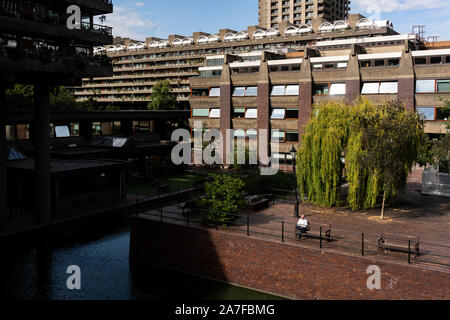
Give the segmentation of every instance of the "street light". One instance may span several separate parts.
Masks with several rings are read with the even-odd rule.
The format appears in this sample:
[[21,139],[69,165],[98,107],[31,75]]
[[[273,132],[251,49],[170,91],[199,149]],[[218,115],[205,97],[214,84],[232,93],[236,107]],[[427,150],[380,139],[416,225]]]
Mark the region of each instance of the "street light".
[[[299,199],[297,183],[297,179],[296,178],[295,193],[294,212],[294,217],[299,218]],[[293,171],[295,178],[296,176],[296,160],[297,150],[296,150],[294,145],[293,145],[290,151],[292,157],[293,165]]]

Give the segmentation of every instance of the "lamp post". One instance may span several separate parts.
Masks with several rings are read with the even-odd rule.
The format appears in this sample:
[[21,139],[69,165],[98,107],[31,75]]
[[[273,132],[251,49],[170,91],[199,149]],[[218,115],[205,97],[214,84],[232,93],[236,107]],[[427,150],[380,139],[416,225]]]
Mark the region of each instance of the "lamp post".
[[[299,202],[298,187],[296,182],[295,188],[295,192],[294,209],[294,217],[299,218]],[[297,151],[293,145],[290,151],[292,157],[293,165],[293,171],[295,178],[296,176],[296,159]]]

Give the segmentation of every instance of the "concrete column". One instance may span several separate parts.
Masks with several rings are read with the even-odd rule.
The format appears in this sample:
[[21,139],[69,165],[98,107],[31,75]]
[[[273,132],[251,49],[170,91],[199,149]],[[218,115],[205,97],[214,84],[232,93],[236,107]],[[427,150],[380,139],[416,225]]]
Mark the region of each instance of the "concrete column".
[[85,138],[87,141],[91,141],[92,139],[92,121],[88,120],[86,120],[80,122],[80,136]]
[[400,61],[399,71],[398,94],[398,100],[403,103],[406,109],[411,111],[415,111],[415,75],[413,63],[412,53],[403,51],[402,57]]
[[34,105],[35,135],[34,143],[35,147],[35,212],[40,222],[48,222],[51,218],[51,186],[50,163],[50,137],[49,135],[50,119],[49,86],[46,84],[38,84],[34,86]]
[[3,231],[4,227],[7,217],[8,210],[7,199],[7,182],[6,159],[6,121],[5,98],[5,94],[6,86],[0,82],[0,128],[1,132],[0,137],[0,232]]
[[[259,134],[259,130],[267,130],[267,150],[260,150],[261,145],[262,144],[258,143],[258,155],[265,155],[270,156],[271,152],[270,147],[271,136],[270,125],[270,92],[269,69],[265,53],[263,53],[263,59],[260,66],[259,76],[258,83],[258,88],[257,105],[258,111],[257,128]],[[258,140],[259,143],[259,137]]]
[[232,111],[233,113],[232,104],[232,99],[231,76],[231,70],[229,65],[228,56],[225,56],[225,62],[223,68],[221,81],[220,104],[220,129],[222,136],[222,158],[224,164],[228,164],[226,156],[227,143],[235,142],[233,141],[227,141],[226,135],[226,131],[232,128]]
[[350,56],[350,58],[348,62],[346,80],[346,103],[351,104],[360,96],[361,86],[361,78],[360,73],[359,62],[357,54],[355,54]]
[[299,90],[299,100],[298,104],[299,110],[298,128],[299,136],[299,143],[301,143],[301,138],[304,132],[304,130],[310,119],[312,110],[312,75],[310,58],[304,59],[302,64],[300,73]]
[[[122,134],[127,135],[132,135],[133,133],[133,120],[129,119],[124,119],[126,120],[121,120],[121,130]],[[157,123],[153,123],[154,127],[152,128],[155,128],[156,124]]]

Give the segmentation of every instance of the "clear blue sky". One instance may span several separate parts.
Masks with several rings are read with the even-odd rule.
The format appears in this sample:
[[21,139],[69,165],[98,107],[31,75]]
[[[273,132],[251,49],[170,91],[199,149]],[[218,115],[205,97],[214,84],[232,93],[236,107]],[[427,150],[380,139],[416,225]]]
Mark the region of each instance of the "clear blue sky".
[[[165,38],[170,34],[177,34],[189,36],[196,31],[202,31],[210,33],[214,33],[223,28],[229,28],[239,31],[244,29],[248,26],[257,24],[258,0],[252,0],[126,0],[113,0],[115,10],[114,14],[107,16],[106,24],[114,27],[114,36],[130,37],[137,40],[144,40],[146,36],[153,36]],[[396,30],[401,33],[410,33],[413,25],[425,25],[426,36],[439,35],[441,40],[450,40],[450,0],[352,0],[351,7],[351,13],[361,13],[369,17],[373,17],[377,19],[388,19],[393,22]]]

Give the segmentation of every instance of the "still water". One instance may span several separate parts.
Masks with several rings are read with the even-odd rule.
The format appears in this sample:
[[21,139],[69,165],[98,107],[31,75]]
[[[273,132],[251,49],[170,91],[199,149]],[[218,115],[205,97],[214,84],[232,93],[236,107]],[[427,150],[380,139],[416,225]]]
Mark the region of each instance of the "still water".
[[[9,239],[1,244],[2,258],[0,265],[0,299],[53,300],[134,300],[148,299],[152,300],[191,299],[243,299],[254,300],[277,299],[277,297],[254,291],[213,281],[152,267],[143,267],[131,269],[128,261],[130,232],[127,218],[118,217],[108,221],[108,226],[104,222],[92,224],[89,228],[68,236],[57,236],[51,232],[30,235],[25,238],[13,240]],[[81,290],[68,291],[66,283],[68,276],[67,267],[75,264],[81,268]]]

